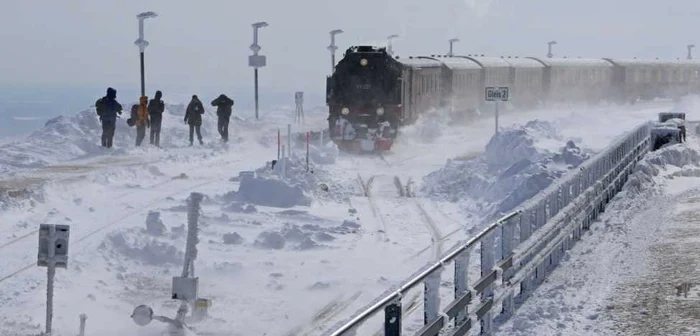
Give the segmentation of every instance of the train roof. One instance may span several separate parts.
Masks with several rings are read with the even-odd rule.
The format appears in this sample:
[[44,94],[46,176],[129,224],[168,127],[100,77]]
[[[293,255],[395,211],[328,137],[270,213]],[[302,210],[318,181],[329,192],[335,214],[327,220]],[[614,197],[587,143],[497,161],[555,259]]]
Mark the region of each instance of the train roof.
[[426,58],[433,59],[438,61],[448,68],[452,70],[478,69],[483,68],[477,63],[475,61],[468,58],[456,57],[446,56],[444,57],[440,57],[436,58],[432,57],[424,57]]
[[577,58],[545,58],[527,57],[540,62],[546,66],[551,67],[571,66],[580,67],[613,67],[613,64],[611,62],[604,59]]
[[476,56],[455,56],[458,57],[467,58],[472,60],[476,62],[485,68],[486,68],[512,67],[505,59],[498,57]]
[[405,65],[412,67],[422,67],[426,68],[431,67],[442,67],[442,62],[436,59],[421,57],[411,57],[407,58],[400,58],[396,60]]
[[512,66],[518,68],[543,68],[546,66],[545,65],[538,61],[530,58],[509,57],[507,58],[502,58]]
[[671,60],[649,59],[607,59],[611,62],[618,66],[626,67],[627,66],[636,66],[655,67],[659,67],[663,66],[666,67],[670,66],[675,67],[700,67],[700,60],[693,60],[681,59]]

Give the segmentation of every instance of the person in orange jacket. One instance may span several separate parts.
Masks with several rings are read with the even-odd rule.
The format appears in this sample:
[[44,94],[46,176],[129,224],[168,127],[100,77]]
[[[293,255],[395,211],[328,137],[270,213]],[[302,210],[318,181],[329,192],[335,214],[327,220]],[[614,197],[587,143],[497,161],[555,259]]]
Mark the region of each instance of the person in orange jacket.
[[146,133],[146,128],[150,128],[150,123],[148,109],[148,96],[140,96],[140,104],[138,105],[136,125],[137,131],[136,146],[140,146],[145,137]]

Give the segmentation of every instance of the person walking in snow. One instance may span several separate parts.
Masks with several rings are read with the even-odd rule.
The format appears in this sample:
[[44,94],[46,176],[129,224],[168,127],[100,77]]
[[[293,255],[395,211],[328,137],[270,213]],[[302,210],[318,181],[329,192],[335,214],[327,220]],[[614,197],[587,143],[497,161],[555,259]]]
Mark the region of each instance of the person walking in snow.
[[232,108],[235,102],[222,93],[220,96],[211,102],[212,106],[217,106],[217,112],[218,120],[217,127],[218,131],[221,137],[224,142],[228,142],[228,127],[230,119],[232,112]]
[[190,131],[189,134],[190,147],[193,145],[193,136],[196,129],[198,139],[201,145],[203,145],[203,142],[201,133],[202,115],[204,112],[203,103],[198,99],[197,95],[193,95],[191,100],[187,107],[186,112],[184,120],[189,126]]
[[145,137],[146,133],[146,128],[150,127],[149,117],[147,104],[148,102],[148,96],[140,96],[140,103],[137,107],[137,112],[136,127],[137,131],[136,142],[136,146],[140,146]]
[[102,147],[111,148],[115,131],[117,115],[122,115],[122,106],[116,99],[116,90],[110,87],[109,87],[105,96],[99,99],[96,103],[96,111],[99,117],[99,119],[102,125],[102,130],[101,143]]
[[161,100],[162,96],[162,91],[156,91],[154,99],[150,100],[148,107],[148,111],[150,118],[150,144],[155,146],[160,147],[159,143],[162,119],[162,115],[164,111],[164,102]]

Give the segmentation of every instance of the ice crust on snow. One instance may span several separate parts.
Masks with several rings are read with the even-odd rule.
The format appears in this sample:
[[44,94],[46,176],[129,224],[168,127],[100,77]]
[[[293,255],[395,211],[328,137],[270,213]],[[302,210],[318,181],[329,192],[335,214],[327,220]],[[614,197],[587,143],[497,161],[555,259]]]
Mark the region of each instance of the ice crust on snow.
[[[510,211],[545,188],[569,170],[575,168],[590,157],[590,153],[581,149],[571,140],[566,141],[549,122],[534,120],[523,126],[517,126],[507,129],[492,137],[483,155],[467,160],[449,160],[444,167],[424,177],[424,184],[422,191],[431,197],[449,201],[472,200],[473,212],[489,218]],[[557,144],[559,148],[557,152],[538,146],[544,141]]]

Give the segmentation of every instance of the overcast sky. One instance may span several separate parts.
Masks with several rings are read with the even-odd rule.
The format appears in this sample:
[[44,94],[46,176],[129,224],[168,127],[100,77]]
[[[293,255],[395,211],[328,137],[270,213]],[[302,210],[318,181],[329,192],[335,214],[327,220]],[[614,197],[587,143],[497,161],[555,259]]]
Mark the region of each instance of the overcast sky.
[[429,0],[254,0],[124,0],[114,1],[92,0],[4,0],[0,12],[0,38],[3,48],[0,58],[0,86],[42,86],[49,85],[139,87],[138,48],[132,44],[138,35],[136,13],[155,10],[160,16],[146,21],[146,39],[151,43],[146,52],[148,92],[163,87],[178,87],[195,91],[200,88],[220,87],[225,90],[252,85],[252,69],[246,64],[252,37],[251,23],[264,20],[271,25],[260,31],[261,53],[268,56],[268,66],[261,70],[261,86],[280,91],[288,90],[323,91],[330,64],[328,30],[339,28],[346,32],[338,37],[338,59],[349,45],[364,43],[383,43],[386,36],[396,33],[402,35],[393,45],[399,56],[448,52],[448,38],[457,37],[462,41],[454,46],[457,53],[483,53],[489,55],[545,56],[547,41],[556,39],[555,54],[586,57],[685,57],[685,44],[697,42],[700,47],[700,1],[694,0]]

